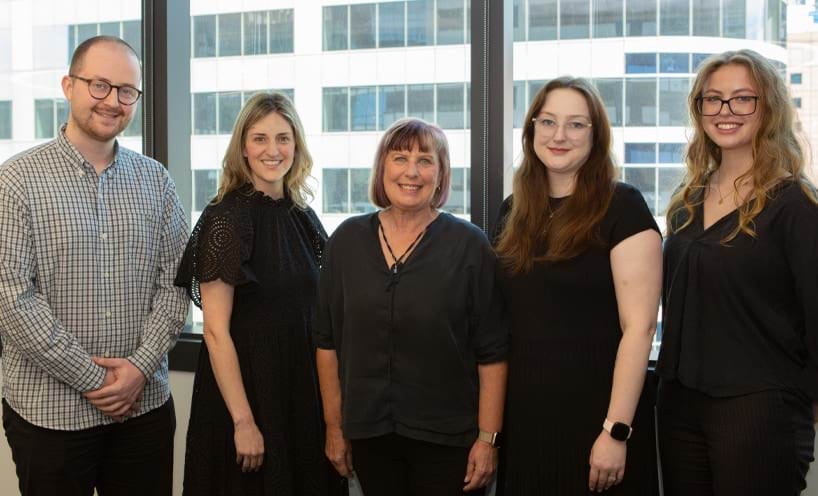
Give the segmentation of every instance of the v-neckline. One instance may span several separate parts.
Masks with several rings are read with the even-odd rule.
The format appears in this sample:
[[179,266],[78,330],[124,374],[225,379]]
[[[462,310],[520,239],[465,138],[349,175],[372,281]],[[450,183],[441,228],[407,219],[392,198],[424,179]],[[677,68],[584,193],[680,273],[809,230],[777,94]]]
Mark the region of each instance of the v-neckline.
[[[723,215],[708,226],[705,226],[705,206],[703,201],[700,206],[702,234],[706,234],[710,232],[719,225],[724,223],[728,218],[732,218],[738,213],[739,209],[756,201],[755,196],[752,196],[746,201]],[[789,184],[788,178],[784,177],[766,190],[766,194],[779,190]]]
[[[393,272],[392,267],[388,260],[385,256],[381,244],[381,237],[379,227],[381,223],[378,210],[374,213],[373,224],[375,239],[375,245],[377,248],[378,258],[382,261],[379,264],[387,273],[392,274]],[[426,227],[423,235],[409,253],[407,254],[400,267],[405,267],[414,256],[414,255],[424,244],[429,235],[429,232],[445,212],[438,212],[438,214]]]

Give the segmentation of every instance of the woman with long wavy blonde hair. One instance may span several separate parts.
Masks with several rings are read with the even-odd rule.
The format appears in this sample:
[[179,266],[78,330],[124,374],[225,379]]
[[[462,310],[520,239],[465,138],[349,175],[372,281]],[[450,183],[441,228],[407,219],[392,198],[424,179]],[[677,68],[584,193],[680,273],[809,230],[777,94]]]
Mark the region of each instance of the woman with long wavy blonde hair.
[[688,100],[693,133],[686,155],[687,175],[668,208],[665,253],[663,340],[657,370],[662,379],[658,401],[659,441],[666,495],[798,495],[805,486],[805,475],[813,456],[813,404],[818,398],[818,209],[814,188],[805,175],[805,161],[787,88],[774,64],[749,49],[713,55],[701,66]]
[[651,496],[658,493],[654,428],[651,404],[640,402],[656,320],[661,282],[661,239],[658,228],[641,194],[633,187],[616,182],[609,121],[597,90],[585,79],[564,77],[550,81],[534,98],[523,126],[523,161],[514,178],[513,194],[502,206],[500,224],[504,224],[496,248],[503,266],[498,283],[509,306],[512,328],[507,401],[505,463],[501,475],[505,495],[579,495],[599,491],[614,495]]
[[284,494],[323,496],[341,493],[342,481],[323,456],[323,432],[313,351],[309,338],[319,262],[327,236],[314,211],[306,205],[306,182],[312,165],[300,121],[291,101],[279,93],[261,93],[250,98],[240,112],[223,163],[223,172],[217,198],[206,207],[194,229],[177,273],[176,284],[187,289],[192,301],[203,310],[203,343],[197,366],[187,440],[184,480],[184,495],[215,495],[270,496]]

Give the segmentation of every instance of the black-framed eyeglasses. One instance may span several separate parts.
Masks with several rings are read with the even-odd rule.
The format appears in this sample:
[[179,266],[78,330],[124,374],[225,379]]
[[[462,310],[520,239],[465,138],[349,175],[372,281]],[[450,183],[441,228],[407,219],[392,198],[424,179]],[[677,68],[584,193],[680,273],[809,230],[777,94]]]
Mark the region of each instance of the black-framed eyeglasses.
[[101,79],[90,79],[74,75],[69,75],[69,77],[83,81],[87,84],[89,93],[94,98],[100,100],[106,99],[113,89],[117,89],[117,98],[119,102],[124,105],[133,105],[140,97],[143,92],[129,85],[115,85]]
[[714,116],[719,114],[726,103],[728,108],[733,115],[740,116],[752,115],[756,110],[757,106],[758,96],[744,95],[739,95],[725,100],[715,96],[701,96],[696,99],[699,113],[704,116]]

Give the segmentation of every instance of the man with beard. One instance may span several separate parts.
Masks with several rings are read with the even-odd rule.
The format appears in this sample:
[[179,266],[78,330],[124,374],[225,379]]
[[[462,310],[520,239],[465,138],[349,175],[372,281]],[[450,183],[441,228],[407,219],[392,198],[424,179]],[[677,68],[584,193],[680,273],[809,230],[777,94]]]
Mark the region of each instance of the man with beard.
[[171,495],[175,416],[168,383],[167,355],[183,326],[189,302],[183,289],[172,286],[177,265],[187,238],[187,224],[173,183],[164,167],[154,160],[119,146],[115,137],[131,122],[140,93],[141,69],[137,55],[127,43],[115,37],[99,36],[79,44],[72,58],[69,72],[62,80],[62,89],[70,105],[70,117],[55,139],[9,159],[0,169],[0,334],[3,344],[3,422],[23,495],[91,495],[96,487],[100,495]]

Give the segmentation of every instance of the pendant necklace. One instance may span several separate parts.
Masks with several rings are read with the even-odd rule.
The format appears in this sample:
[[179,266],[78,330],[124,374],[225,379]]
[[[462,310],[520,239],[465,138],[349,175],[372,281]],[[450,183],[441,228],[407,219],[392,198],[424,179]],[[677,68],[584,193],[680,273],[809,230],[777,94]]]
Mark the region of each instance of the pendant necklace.
[[393,260],[393,264],[389,267],[393,274],[397,274],[404,263],[407,256],[416,245],[428,229],[428,225],[421,231],[400,257],[396,257],[388,241],[382,223],[378,219],[379,229],[385,243],[388,251]]

